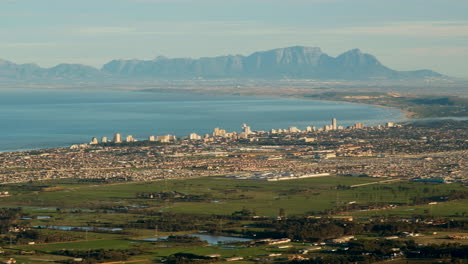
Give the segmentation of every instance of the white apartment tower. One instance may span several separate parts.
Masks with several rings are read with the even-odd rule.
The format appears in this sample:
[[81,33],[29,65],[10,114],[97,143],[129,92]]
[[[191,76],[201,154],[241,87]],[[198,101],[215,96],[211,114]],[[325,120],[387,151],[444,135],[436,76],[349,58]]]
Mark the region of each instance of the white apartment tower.
[[120,133],[115,133],[117,134],[114,134],[113,142],[116,143],[122,143],[122,137]]

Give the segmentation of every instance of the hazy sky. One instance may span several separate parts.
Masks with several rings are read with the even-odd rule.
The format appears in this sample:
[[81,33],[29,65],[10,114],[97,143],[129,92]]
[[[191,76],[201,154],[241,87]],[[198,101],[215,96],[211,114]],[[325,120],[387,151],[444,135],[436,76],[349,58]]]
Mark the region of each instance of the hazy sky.
[[20,63],[34,62],[49,67],[62,62],[87,64],[99,67],[111,59],[125,58],[151,59],[161,55],[172,57],[196,57],[236,54],[247,55],[255,51],[298,45],[320,47],[332,57],[352,48],[357,48],[374,55],[385,65],[398,70],[409,70],[427,68],[449,75],[468,78],[468,0],[0,0],[0,58]]

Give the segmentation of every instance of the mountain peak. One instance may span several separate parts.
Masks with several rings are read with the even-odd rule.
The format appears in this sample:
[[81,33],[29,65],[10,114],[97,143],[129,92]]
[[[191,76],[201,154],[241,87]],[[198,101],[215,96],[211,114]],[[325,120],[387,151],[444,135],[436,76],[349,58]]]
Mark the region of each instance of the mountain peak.
[[140,60],[136,59],[126,60],[113,60],[107,63],[99,70],[93,67],[77,64],[61,64],[49,69],[41,68],[39,66],[15,64],[4,60],[0,60],[0,75],[4,81],[9,79],[18,80],[101,80],[105,78],[115,79],[120,77],[137,82],[142,80],[163,79],[185,79],[206,78],[217,79],[234,78],[277,79],[286,78],[297,79],[352,80],[388,79],[405,80],[410,79],[419,80],[427,78],[445,78],[447,77],[428,70],[410,71],[396,71],[384,66],[373,55],[364,53],[359,49],[352,49],[343,53],[336,57],[332,57],[323,52],[319,47],[292,46],[283,48],[255,52],[247,56],[237,55],[210,57],[205,57],[197,59],[177,58],[168,58],[160,56],[152,60]]
[[345,53],[361,54],[362,54],[362,52],[359,48],[356,48],[352,49]]

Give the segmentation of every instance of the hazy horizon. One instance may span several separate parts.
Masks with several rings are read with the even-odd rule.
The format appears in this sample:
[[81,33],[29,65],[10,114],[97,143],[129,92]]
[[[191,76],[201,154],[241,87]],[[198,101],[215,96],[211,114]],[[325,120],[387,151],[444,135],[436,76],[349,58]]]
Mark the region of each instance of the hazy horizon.
[[453,0],[397,0],[393,1],[385,0],[300,0],[284,1],[274,0],[226,1],[202,0],[198,1],[178,0],[138,0],[64,1],[0,0],[0,18],[2,38],[0,42],[1,58],[17,63],[35,63],[44,67],[50,67],[62,63],[77,63],[98,67],[113,59],[130,58],[150,60],[158,56],[195,58],[228,55],[248,55],[256,51],[293,46],[319,47],[330,56],[336,56],[350,49],[358,48],[377,57],[384,65],[399,70],[430,69],[450,76],[468,78],[467,68],[468,64],[468,2]]

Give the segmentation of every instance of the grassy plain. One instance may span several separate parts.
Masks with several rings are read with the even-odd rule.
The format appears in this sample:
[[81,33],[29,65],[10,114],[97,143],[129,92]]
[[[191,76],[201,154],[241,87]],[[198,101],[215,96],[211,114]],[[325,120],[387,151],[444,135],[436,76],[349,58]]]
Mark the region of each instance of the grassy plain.
[[[458,184],[443,184],[419,183],[403,181],[399,182],[367,185],[354,188],[349,187],[353,185],[378,182],[384,180],[373,178],[339,177],[325,177],[275,182],[269,182],[249,180],[237,180],[219,177],[209,177],[166,181],[108,184],[73,183],[68,181],[48,182],[42,182],[42,189],[38,191],[24,192],[12,189],[13,196],[0,199],[0,206],[7,207],[22,206],[33,215],[52,214],[60,214],[55,208],[61,208],[61,212],[84,212],[97,209],[121,207],[142,207],[156,209],[162,212],[167,212],[197,214],[212,214],[229,215],[244,208],[254,211],[257,215],[276,216],[282,207],[288,215],[302,215],[311,212],[317,213],[350,203],[355,203],[363,205],[375,203],[392,203],[402,205],[410,204],[415,197],[431,197],[447,195],[451,191],[466,189]],[[137,193],[146,192],[154,193],[176,191],[189,195],[204,195],[204,199],[200,201],[142,199],[136,197]],[[93,220],[107,221],[105,214],[85,214],[92,217],[70,213],[71,217],[67,217],[70,224]],[[459,206],[448,208],[433,206],[431,213],[444,215],[454,213],[466,204],[462,202]],[[113,214],[112,219],[113,223],[126,222],[127,214]],[[431,207],[417,207],[423,212]],[[408,209],[411,214],[412,207]]]

